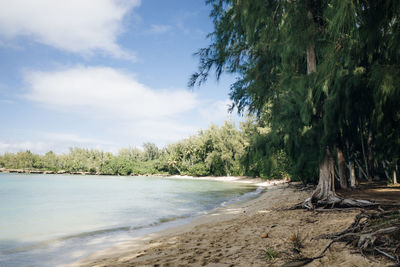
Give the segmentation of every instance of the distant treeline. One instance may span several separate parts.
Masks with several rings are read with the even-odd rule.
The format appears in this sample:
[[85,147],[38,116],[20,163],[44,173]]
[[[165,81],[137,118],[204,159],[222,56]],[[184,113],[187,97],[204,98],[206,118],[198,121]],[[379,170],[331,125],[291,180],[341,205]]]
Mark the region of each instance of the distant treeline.
[[36,170],[44,171],[77,173],[82,172],[94,174],[117,175],[143,175],[148,174],[208,176],[240,175],[257,176],[265,178],[280,178],[288,176],[290,165],[283,151],[278,151],[271,157],[265,158],[265,152],[257,147],[262,144],[263,136],[268,132],[268,128],[264,127],[253,117],[248,117],[246,121],[240,124],[240,130],[231,122],[226,122],[220,127],[212,125],[206,130],[181,141],[170,144],[166,147],[161,149],[152,143],[143,143],[143,149],[135,148],[129,148],[121,149],[116,155],[111,153],[93,149],[71,148],[69,153],[58,155],[51,151],[43,155],[35,154],[29,151],[13,153],[6,153],[0,156],[0,168],[11,169]]

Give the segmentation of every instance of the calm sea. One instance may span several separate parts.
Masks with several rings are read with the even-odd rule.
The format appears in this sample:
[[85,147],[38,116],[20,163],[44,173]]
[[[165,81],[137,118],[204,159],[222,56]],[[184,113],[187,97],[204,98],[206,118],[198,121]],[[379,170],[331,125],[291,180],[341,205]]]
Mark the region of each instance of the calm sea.
[[158,177],[91,176],[19,174],[0,173],[0,266],[58,266],[74,262],[94,251],[106,248],[134,237],[186,222],[195,216],[208,212],[222,205],[255,197],[260,192],[256,188],[239,184],[205,180],[164,178]]

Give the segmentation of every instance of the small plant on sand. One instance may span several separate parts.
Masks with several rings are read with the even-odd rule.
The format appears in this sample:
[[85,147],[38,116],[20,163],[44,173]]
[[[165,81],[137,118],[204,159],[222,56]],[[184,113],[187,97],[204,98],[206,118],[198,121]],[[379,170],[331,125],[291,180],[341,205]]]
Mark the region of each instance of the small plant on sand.
[[278,254],[279,253],[274,250],[270,248],[266,248],[264,251],[265,253],[265,257],[267,260],[271,260],[275,259],[278,255]]
[[304,239],[298,231],[290,236],[290,240],[292,241],[293,247],[293,251],[297,253],[300,253],[300,250],[304,247],[303,244]]

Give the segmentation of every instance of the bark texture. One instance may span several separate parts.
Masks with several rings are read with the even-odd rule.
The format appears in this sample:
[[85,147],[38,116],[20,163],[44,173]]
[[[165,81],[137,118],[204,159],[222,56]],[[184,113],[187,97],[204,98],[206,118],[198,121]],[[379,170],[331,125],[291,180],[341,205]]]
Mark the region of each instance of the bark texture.
[[337,148],[338,169],[338,173],[340,180],[340,187],[343,189],[347,189],[348,187],[347,181],[346,166],[345,159],[343,153],[343,151],[339,148]]
[[338,196],[335,192],[334,173],[334,159],[328,147],[326,151],[324,160],[320,163],[320,173],[319,182],[311,197],[306,199],[303,203],[297,205],[296,207],[310,209],[308,210],[313,210],[317,207],[328,207],[333,208],[334,206],[339,207],[373,207],[377,205],[376,203],[366,200],[360,200],[348,198],[342,198]]
[[349,182],[350,180],[350,186],[351,188],[355,188],[356,187],[356,183],[355,170],[354,163],[351,161],[349,164],[350,173],[350,177]]
[[[319,182],[316,188],[311,197],[304,202],[304,205],[306,208],[313,209],[315,200],[324,200],[329,202],[338,200],[335,193],[334,178],[334,160],[330,151],[327,147],[324,159],[320,164],[319,171]],[[316,72],[316,62],[315,45],[312,43],[307,50],[307,74],[309,75],[312,73]],[[309,11],[308,15],[311,19],[313,14]]]
[[317,186],[317,187],[313,193],[312,198],[324,200],[328,200],[334,197],[336,198],[335,190],[334,177],[334,160],[330,151],[328,147],[326,150],[325,157],[321,164],[320,165],[320,171],[319,182]]
[[368,175],[369,173],[368,181],[371,182],[373,181],[374,175],[374,171],[375,167],[373,153],[374,149],[373,148],[373,139],[371,131],[370,130],[368,137],[367,143],[368,147]]

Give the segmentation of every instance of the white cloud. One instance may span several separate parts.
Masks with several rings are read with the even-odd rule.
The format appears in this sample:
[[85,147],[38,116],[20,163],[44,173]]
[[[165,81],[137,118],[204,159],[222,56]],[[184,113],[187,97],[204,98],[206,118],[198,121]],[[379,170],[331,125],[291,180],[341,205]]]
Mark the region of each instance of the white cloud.
[[229,108],[232,103],[232,101],[228,99],[225,100],[213,102],[202,108],[201,108],[199,112],[202,117],[205,121],[208,121],[219,124],[228,119],[231,119],[232,117],[231,115],[237,113],[233,110],[232,114],[227,113]]
[[125,57],[132,58],[133,54],[123,50],[117,43],[117,36],[123,32],[122,25],[124,16],[133,8],[141,4],[141,0],[46,0],[0,0],[0,37],[7,39],[11,39],[20,36],[30,36],[36,41],[59,49],[81,54],[89,55],[97,51],[101,51],[116,57]]
[[173,28],[169,25],[160,25],[156,24],[158,25],[151,25],[149,32],[153,34],[162,34],[167,32],[171,30]]
[[40,142],[25,141],[21,142],[0,142],[0,154],[2,154],[6,152],[15,153],[21,151],[31,150],[32,151],[36,153],[45,153],[50,150],[52,149],[52,145],[46,142]]
[[28,72],[25,77],[29,90],[25,97],[31,100],[45,105],[51,108],[71,112],[75,112],[101,118],[134,119],[160,119],[181,114],[196,107],[198,103],[195,94],[186,90],[156,90],[149,88],[135,80],[132,75],[127,74],[108,67],[85,67],[79,66],[63,70],[50,72]]
[[88,137],[84,137],[74,133],[49,132],[41,131],[31,131],[28,136],[30,137],[26,139],[20,134],[16,134],[15,137],[10,140],[0,141],[0,155],[6,152],[16,153],[16,152],[29,150],[35,153],[44,154],[49,151],[53,151],[57,153],[67,153],[71,147],[79,147],[91,149],[97,149],[112,152],[117,152],[118,148],[117,144],[98,138]]
[[76,134],[66,133],[42,132],[44,133],[41,133],[41,137],[45,138],[47,140],[59,142],[67,142],[73,144],[96,144],[103,143],[103,144],[108,143],[102,140],[82,137]]
[[[227,113],[229,100],[218,101],[201,99],[198,94],[188,90],[180,89],[153,89],[137,81],[135,75],[127,73],[108,67],[93,67],[77,66],[54,71],[25,71],[26,93],[23,97],[28,100],[36,103],[41,107],[62,113],[70,119],[69,123],[57,129],[50,125],[43,124],[43,132],[37,133],[34,142],[23,142],[24,146],[11,145],[0,147],[0,151],[27,149],[42,153],[45,149],[60,152],[67,152],[68,148],[74,146],[99,149],[114,152],[123,147],[140,146],[145,142],[154,142],[160,147],[197,133],[201,128],[205,129],[213,122],[219,124],[231,116]],[[47,129],[56,129],[55,133]],[[25,136],[26,139],[33,136]],[[69,129],[64,131],[60,129]]]

